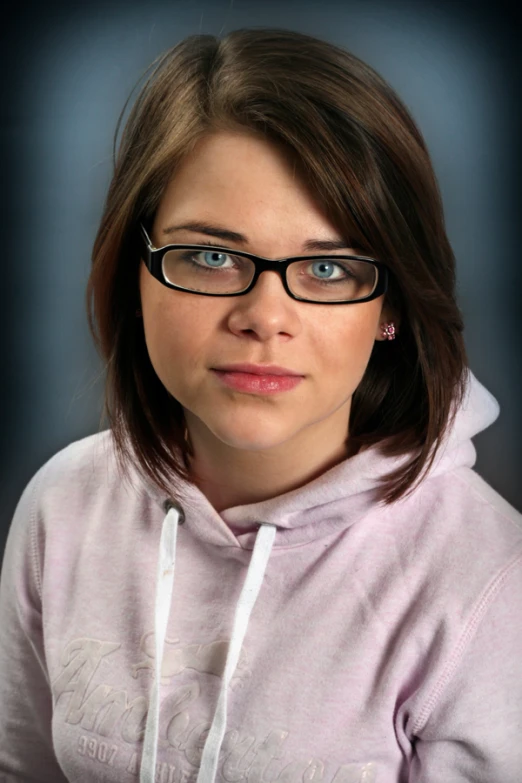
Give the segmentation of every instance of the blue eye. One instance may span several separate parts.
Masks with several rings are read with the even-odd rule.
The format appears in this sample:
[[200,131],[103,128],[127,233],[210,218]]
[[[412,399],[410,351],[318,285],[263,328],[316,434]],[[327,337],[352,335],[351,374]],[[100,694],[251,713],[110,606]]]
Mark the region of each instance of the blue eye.
[[[323,280],[336,279],[335,277],[331,278],[335,270],[347,272],[345,268],[334,262],[329,260],[325,261],[321,260],[321,261],[312,262],[311,267],[313,268],[319,267],[323,271],[326,269],[328,273],[325,277],[320,277],[317,279]],[[314,274],[318,274],[317,270],[314,269]]]
[[221,253],[217,251],[202,251],[201,253],[205,258],[205,262],[209,264],[213,267],[219,267],[223,263],[223,259],[229,258],[228,254]]
[[208,251],[194,250],[178,251],[177,256],[179,260],[193,268],[195,272],[209,273],[222,271],[227,273],[248,267],[250,263],[211,247]]

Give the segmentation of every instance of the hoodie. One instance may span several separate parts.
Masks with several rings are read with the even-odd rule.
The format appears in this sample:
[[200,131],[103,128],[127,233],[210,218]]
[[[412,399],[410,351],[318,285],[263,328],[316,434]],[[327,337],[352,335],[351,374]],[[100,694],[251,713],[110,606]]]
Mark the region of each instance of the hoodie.
[[409,495],[387,506],[375,500],[380,476],[400,464],[374,447],[346,460],[299,489],[262,502],[216,511],[195,485],[177,481],[176,500],[166,497],[133,467],[128,481],[121,481],[108,429],[74,443],[53,456],[32,478],[19,501],[8,536],[0,582],[0,783],[325,783],[522,783],[522,516],[472,470],[476,455],[471,438],[497,419],[499,405],[470,372],[466,397],[429,473]]

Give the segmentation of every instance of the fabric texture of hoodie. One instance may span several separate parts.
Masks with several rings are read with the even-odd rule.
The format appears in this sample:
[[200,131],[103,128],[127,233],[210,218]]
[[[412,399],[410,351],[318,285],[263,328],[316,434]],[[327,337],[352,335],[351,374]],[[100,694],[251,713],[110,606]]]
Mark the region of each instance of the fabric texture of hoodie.
[[322,783],[522,783],[522,516],[472,470],[476,455],[471,438],[498,418],[498,404],[470,373],[467,395],[432,469],[411,495],[387,506],[376,501],[378,478],[401,463],[372,447],[343,462],[302,487],[269,500],[217,512],[197,487],[180,481],[175,503],[133,468],[130,483],[121,480],[108,430],[77,441],[51,458],[29,482],[19,502],[9,532],[0,581],[0,782],[10,783]]

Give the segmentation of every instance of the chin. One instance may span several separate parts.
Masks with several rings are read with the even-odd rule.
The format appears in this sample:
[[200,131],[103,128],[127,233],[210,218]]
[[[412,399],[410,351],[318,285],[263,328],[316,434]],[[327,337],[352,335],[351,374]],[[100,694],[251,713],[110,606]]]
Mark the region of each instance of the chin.
[[281,439],[281,433],[278,438],[256,437],[254,435],[250,438],[243,436],[239,436],[235,437],[231,435],[219,437],[220,441],[230,447],[238,450],[252,452],[259,452],[271,450],[283,445],[289,438],[285,439]]
[[248,424],[242,426],[240,420],[235,422],[233,427],[221,426],[206,426],[216,439],[230,447],[240,450],[255,452],[269,450],[281,446],[293,437],[297,433],[289,431],[285,432],[283,427],[274,423],[271,428],[261,422],[254,426],[251,420]]

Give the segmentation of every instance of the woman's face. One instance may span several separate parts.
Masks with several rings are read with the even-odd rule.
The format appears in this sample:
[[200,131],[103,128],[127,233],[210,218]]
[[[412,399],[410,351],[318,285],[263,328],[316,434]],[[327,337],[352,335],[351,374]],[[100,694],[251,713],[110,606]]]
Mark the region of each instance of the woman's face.
[[[226,448],[281,455],[281,449],[302,454],[302,449],[329,449],[328,443],[342,444],[346,440],[352,394],[363,377],[375,340],[379,338],[383,297],[366,303],[330,306],[296,301],[289,297],[277,272],[263,272],[254,288],[246,295],[231,298],[200,296],[167,288],[153,278],[142,261],[140,272],[140,290],[146,342],[152,365],[165,388],[183,405],[190,434],[197,453],[198,442],[218,455]],[[168,185],[157,212],[151,238],[156,247],[174,243],[197,244],[206,240],[233,250],[244,250],[272,259],[311,253],[303,249],[307,239],[340,240],[340,235],[320,209],[281,150],[265,140],[248,135],[220,132],[201,140]],[[238,362],[279,365],[305,376],[295,389],[271,395],[240,391],[226,387],[212,369]],[[185,229],[166,232],[171,227],[197,221],[242,233],[244,241],[229,241]],[[357,249],[347,247],[336,254],[356,253]]]

